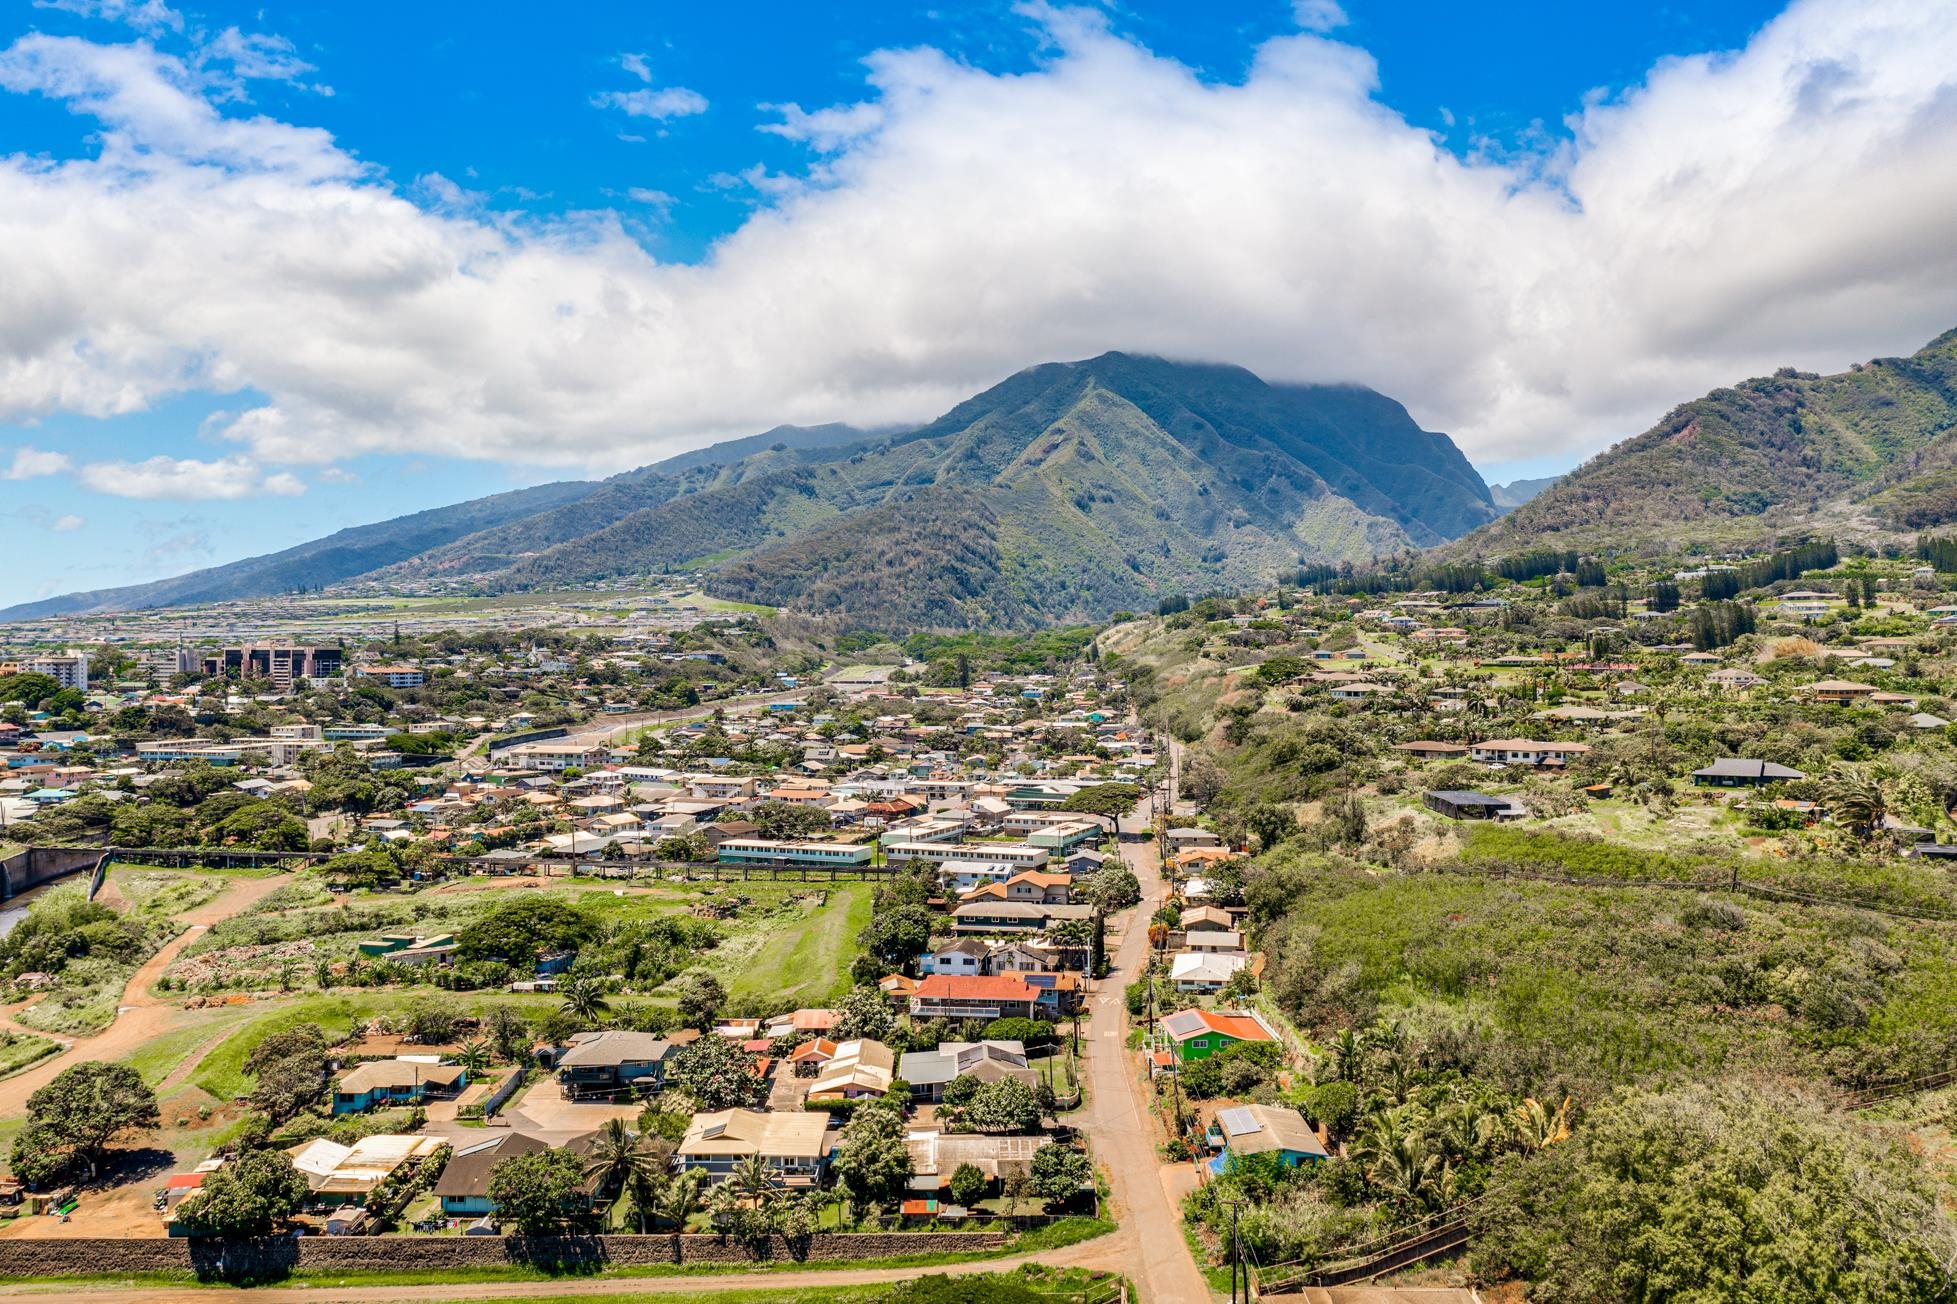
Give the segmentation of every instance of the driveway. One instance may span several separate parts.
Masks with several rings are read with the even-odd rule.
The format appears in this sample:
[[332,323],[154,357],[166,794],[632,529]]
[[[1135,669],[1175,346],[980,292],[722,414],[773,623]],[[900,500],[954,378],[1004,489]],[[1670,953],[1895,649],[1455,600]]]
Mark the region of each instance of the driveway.
[[530,1087],[519,1103],[504,1112],[509,1125],[557,1146],[596,1130],[612,1118],[635,1121],[642,1110],[638,1104],[616,1105],[598,1102],[572,1101],[565,1096],[562,1086],[553,1079],[545,1079]]

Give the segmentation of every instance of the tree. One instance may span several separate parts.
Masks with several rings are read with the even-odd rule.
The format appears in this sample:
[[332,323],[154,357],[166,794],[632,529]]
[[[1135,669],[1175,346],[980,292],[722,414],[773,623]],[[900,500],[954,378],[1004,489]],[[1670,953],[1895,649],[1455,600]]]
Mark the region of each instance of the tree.
[[663,1176],[667,1156],[662,1143],[655,1145],[650,1137],[633,1133],[620,1118],[607,1121],[597,1132],[583,1167],[583,1176],[588,1181],[595,1180],[598,1191],[619,1190],[629,1196],[639,1213],[641,1234],[646,1230],[645,1220],[657,1202],[658,1185]]
[[286,1122],[323,1096],[330,1079],[326,1037],[317,1025],[303,1024],[265,1037],[244,1060],[244,1071],[257,1080],[250,1100],[275,1126]]
[[765,800],[756,805],[744,818],[756,824],[758,837],[780,840],[791,840],[829,831],[832,826],[830,814],[822,808],[783,801]]
[[1118,830],[1118,819],[1132,811],[1142,794],[1140,786],[1120,781],[1090,785],[1077,791],[1061,802],[1060,809],[1066,812],[1088,814],[1108,821],[1111,833]]
[[110,1142],[126,1132],[156,1128],[160,1122],[157,1097],[130,1065],[86,1061],[70,1067],[30,1096],[27,1103],[27,1126],[15,1140],[14,1157],[18,1168],[23,1141],[65,1152],[68,1163],[82,1163],[93,1178]]
[[489,1013],[486,1030],[499,1055],[505,1060],[513,1062],[521,1058],[528,1047],[532,1035],[521,1014],[507,1006],[497,1006]]
[[890,1002],[881,989],[874,986],[858,986],[851,989],[838,1004],[838,1019],[831,1033],[837,1041],[868,1038],[880,1041],[887,1041],[895,1025],[895,1015]]
[[1015,1078],[1008,1077],[980,1086],[960,1112],[960,1120],[980,1132],[1031,1132],[1038,1128],[1041,1112],[1037,1095],[1031,1087]]
[[909,905],[877,913],[859,934],[858,943],[889,971],[898,970],[914,962],[929,944],[934,918],[923,906]]
[[454,1061],[464,1069],[472,1079],[478,1078],[488,1071],[491,1062],[492,1052],[488,1042],[480,1038],[476,1038],[463,1043],[458,1049]]
[[1288,805],[1270,802],[1260,802],[1250,808],[1245,817],[1246,826],[1257,839],[1261,850],[1271,850],[1297,832],[1296,816]]
[[678,983],[678,1013],[684,1026],[707,1032],[711,1030],[716,1016],[726,999],[725,990],[717,977],[704,971],[694,971],[683,976]]
[[1074,1198],[1082,1188],[1093,1181],[1094,1172],[1091,1158],[1080,1150],[1058,1144],[1049,1144],[1036,1150],[1030,1164],[1030,1183],[1032,1192],[1049,1203],[1063,1203]]
[[741,1050],[726,1038],[709,1034],[681,1047],[674,1054],[666,1072],[667,1082],[687,1093],[705,1110],[718,1110],[748,1103],[754,1094],[755,1081],[750,1060]]
[[542,954],[576,950],[598,941],[599,925],[594,917],[559,896],[533,892],[509,901],[464,928],[457,936],[457,954],[463,960],[501,959],[514,964],[532,965]]
[[896,1111],[884,1109],[863,1109],[856,1112],[842,1130],[832,1160],[832,1169],[854,1205],[859,1209],[899,1198],[911,1176],[912,1166],[901,1117]]
[[1486,1195],[1472,1213],[1475,1268],[1485,1276],[1528,1279],[1530,1299],[1562,1304],[1599,1299],[1676,1300],[1754,1299],[1799,1304],[1846,1300],[1931,1300],[1951,1297],[1953,1229],[1924,1170],[1902,1144],[1802,1095],[1737,1083],[1629,1093],[1594,1107],[1569,1141],[1504,1156],[1495,1166]]
[[676,1176],[666,1183],[659,1196],[655,1212],[658,1219],[671,1223],[676,1232],[684,1230],[687,1221],[699,1205],[699,1194],[705,1173],[698,1169],[690,1169]]
[[582,1028],[589,1028],[601,1022],[610,1012],[610,1007],[601,987],[593,979],[574,977],[566,980],[560,989],[563,1013]]
[[1112,863],[1078,881],[1075,890],[1080,899],[1099,908],[1105,914],[1113,913],[1140,901],[1140,886],[1135,874],[1123,865]]
[[514,1223],[522,1233],[532,1235],[547,1234],[561,1230],[577,1208],[583,1196],[583,1168],[576,1154],[562,1148],[511,1155],[498,1161],[489,1174],[488,1195],[499,1220]]
[[982,1200],[990,1187],[990,1180],[981,1169],[970,1163],[961,1163],[953,1173],[948,1184],[950,1194],[954,1202],[968,1208]]
[[1889,812],[1889,802],[1886,788],[1880,777],[1870,771],[1841,768],[1830,774],[1824,783],[1823,802],[1836,820],[1861,836],[1869,836],[1883,821]]
[[1206,752],[1191,750],[1184,758],[1179,775],[1178,794],[1202,810],[1214,803],[1227,781],[1227,776],[1217,761]]
[[303,1204],[308,1194],[308,1183],[284,1152],[273,1149],[248,1150],[208,1175],[200,1189],[185,1200],[177,1212],[177,1218],[193,1235],[235,1237],[268,1236]]

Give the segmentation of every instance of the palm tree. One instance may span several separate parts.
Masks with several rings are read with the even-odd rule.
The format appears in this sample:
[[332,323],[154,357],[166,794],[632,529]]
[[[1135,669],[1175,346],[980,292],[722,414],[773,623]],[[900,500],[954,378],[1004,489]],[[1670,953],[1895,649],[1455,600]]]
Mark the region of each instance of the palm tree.
[[699,1169],[690,1169],[668,1181],[659,1195],[654,1212],[659,1220],[672,1223],[676,1233],[684,1231],[688,1219],[698,1206],[700,1189],[704,1174]]
[[454,1058],[459,1065],[465,1069],[471,1078],[478,1078],[488,1071],[491,1060],[491,1051],[486,1041],[476,1038],[463,1043],[459,1046]]
[[582,1025],[588,1026],[602,1021],[610,1011],[610,1007],[603,993],[596,983],[589,979],[573,978],[566,982],[561,990],[564,1012]]
[[1567,1095],[1560,1105],[1552,1112],[1535,1098],[1526,1098],[1510,1117],[1516,1136],[1528,1149],[1539,1150],[1567,1139],[1570,1135],[1569,1116],[1571,1100]]
[[1357,1082],[1363,1050],[1359,1037],[1350,1028],[1340,1029],[1330,1046],[1335,1080]]
[[642,1137],[629,1130],[622,1119],[610,1119],[599,1129],[584,1167],[586,1179],[597,1179],[600,1189],[618,1188],[630,1193],[640,1213],[640,1231],[645,1231],[645,1211],[652,1201],[652,1188],[658,1183],[663,1165],[656,1153]]
[[760,1154],[753,1154],[739,1161],[732,1169],[726,1183],[757,1210],[765,1209],[779,1197],[780,1192],[776,1186],[774,1171]]
[[1888,795],[1882,779],[1872,771],[1843,768],[1832,772],[1825,782],[1824,801],[1833,817],[1859,836],[1866,837],[1879,827],[1889,812]]

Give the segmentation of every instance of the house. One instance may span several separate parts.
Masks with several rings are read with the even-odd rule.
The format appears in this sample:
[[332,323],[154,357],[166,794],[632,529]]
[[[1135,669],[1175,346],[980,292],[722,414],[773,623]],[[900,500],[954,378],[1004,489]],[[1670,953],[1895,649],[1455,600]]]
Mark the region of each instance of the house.
[[980,975],[986,972],[990,945],[980,938],[963,937],[938,946],[918,959],[918,968],[921,975],[942,974]]
[[1764,678],[1749,671],[1738,668],[1726,668],[1712,672],[1707,677],[1708,683],[1728,691],[1743,691],[1757,687],[1766,682]]
[[1817,703],[1852,704],[1872,696],[1878,691],[1875,686],[1852,681],[1829,679],[1809,684],[1807,691]]
[[910,1011],[913,1018],[994,1019],[1005,1017],[1032,1017],[1042,1001],[1043,992],[1017,977],[934,974],[921,980],[911,998]]
[[378,1106],[415,1105],[423,1103],[432,1094],[446,1094],[458,1091],[467,1084],[467,1070],[460,1066],[401,1059],[370,1061],[357,1065],[334,1086],[332,1114],[359,1113]]
[[1466,745],[1432,740],[1419,740],[1395,745],[1393,749],[1410,753],[1420,759],[1428,759],[1465,756],[1469,750]]
[[1252,1012],[1185,1009],[1166,1016],[1159,1023],[1177,1061],[1185,1063],[1210,1057],[1233,1045],[1254,1042],[1279,1043],[1279,1038],[1259,1014]]
[[909,1084],[912,1097],[918,1101],[933,1102],[941,1100],[945,1084],[960,1076],[970,1076],[984,1085],[1011,1077],[1030,1087],[1037,1086],[1040,1076],[1030,1065],[1022,1042],[1002,1039],[977,1042],[945,1042],[932,1051],[909,1052],[902,1056],[897,1066],[897,1077]]
[[1473,744],[1470,749],[1471,759],[1477,762],[1497,765],[1559,766],[1590,751],[1588,744],[1520,739],[1494,739]]
[[1094,908],[1086,904],[1054,904],[985,900],[961,905],[952,911],[954,931],[963,933],[982,932],[1027,932],[1044,930],[1054,923],[1066,920],[1092,920]]
[[422,1162],[449,1143],[440,1136],[385,1134],[360,1138],[353,1146],[344,1146],[321,1137],[287,1151],[295,1169],[307,1179],[311,1204],[328,1207],[364,1204],[374,1190],[405,1165]]
[[558,1075],[566,1094],[574,1098],[593,1095],[614,1095],[630,1089],[657,1091],[663,1084],[664,1067],[676,1047],[670,1040],[627,1029],[577,1033],[557,1062]]
[[1180,926],[1188,933],[1219,930],[1227,931],[1236,929],[1236,919],[1229,910],[1213,906],[1197,906],[1183,909],[1180,914]]
[[792,1034],[821,1034],[829,1032],[841,1018],[840,1011],[828,1008],[803,1008],[769,1019],[762,1028],[761,1035],[771,1040]]
[[1171,851],[1181,851],[1199,847],[1222,848],[1223,843],[1219,834],[1207,829],[1192,827],[1170,828],[1165,835]]
[[1249,957],[1241,952],[1217,952],[1185,951],[1171,956],[1170,979],[1176,990],[1191,992],[1218,992],[1247,965]]
[[990,882],[975,887],[961,897],[962,901],[1005,901],[1041,904],[1070,904],[1073,878],[1070,874],[1026,870],[1002,882]]
[[1244,950],[1242,933],[1232,929],[1202,929],[1185,933],[1184,949],[1192,952],[1210,954],[1238,952]]
[[811,1102],[883,1096],[890,1090],[897,1058],[891,1048],[876,1040],[861,1039],[830,1044],[834,1052],[821,1067],[805,1098]]
[[828,1129],[829,1116],[822,1112],[768,1112],[745,1109],[731,1109],[694,1115],[673,1159],[677,1171],[701,1170],[711,1184],[723,1181],[742,1160],[759,1155],[780,1187],[812,1188],[818,1186],[827,1167],[834,1143]]
[[1435,790],[1424,793],[1423,802],[1428,809],[1452,819],[1501,819],[1512,805],[1509,799],[1474,791],[1458,790]]
[[1048,1135],[1008,1136],[945,1133],[937,1130],[919,1130],[906,1133],[905,1144],[911,1159],[911,1176],[906,1188],[914,1192],[943,1191],[958,1168],[969,1163],[996,1184],[1012,1174],[1030,1174],[1032,1157],[1043,1147],[1053,1142]]
[[490,1174],[497,1163],[512,1156],[546,1151],[552,1148],[547,1142],[535,1137],[511,1131],[505,1131],[486,1140],[456,1148],[432,1190],[444,1216],[452,1218],[478,1218],[495,1214],[495,1207],[488,1194]]
[[1308,1161],[1323,1161],[1330,1156],[1324,1139],[1312,1128],[1298,1111],[1273,1105],[1251,1104],[1220,1110],[1209,1134],[1212,1143],[1221,1147],[1209,1166],[1214,1174],[1223,1174],[1234,1158],[1274,1153],[1282,1167],[1292,1168]]
[[1773,783],[1801,780],[1807,777],[1803,772],[1768,761],[1736,758],[1722,758],[1692,773],[1696,786],[1738,787],[1757,787]]

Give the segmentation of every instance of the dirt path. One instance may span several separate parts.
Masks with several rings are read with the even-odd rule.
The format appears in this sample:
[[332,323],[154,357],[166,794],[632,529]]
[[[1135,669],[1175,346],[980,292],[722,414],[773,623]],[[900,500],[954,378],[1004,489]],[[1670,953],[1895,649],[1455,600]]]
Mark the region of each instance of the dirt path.
[[189,942],[212,925],[240,913],[284,884],[285,875],[233,879],[217,897],[185,913],[178,921],[187,926],[138,969],[126,985],[115,1020],[103,1031],[71,1041],[66,1050],[0,1083],[0,1117],[24,1115],[28,1097],[71,1065],[86,1060],[116,1061],[168,1030],[179,1008],[169,1000],[155,996],[150,989]]
[[1200,1304],[1212,1296],[1184,1240],[1180,1211],[1170,1197],[1139,1058],[1126,1049],[1129,1024],[1124,998],[1126,985],[1139,976],[1147,955],[1146,919],[1160,902],[1163,886],[1155,840],[1150,834],[1150,807],[1144,803],[1139,813],[1122,822],[1122,853],[1141,886],[1141,903],[1126,913],[1111,975],[1098,982],[1090,1003],[1091,1045],[1086,1056],[1087,1102],[1077,1119],[1110,1179],[1115,1217],[1122,1227],[1123,1257],[1094,1265],[1125,1272],[1148,1304]]

